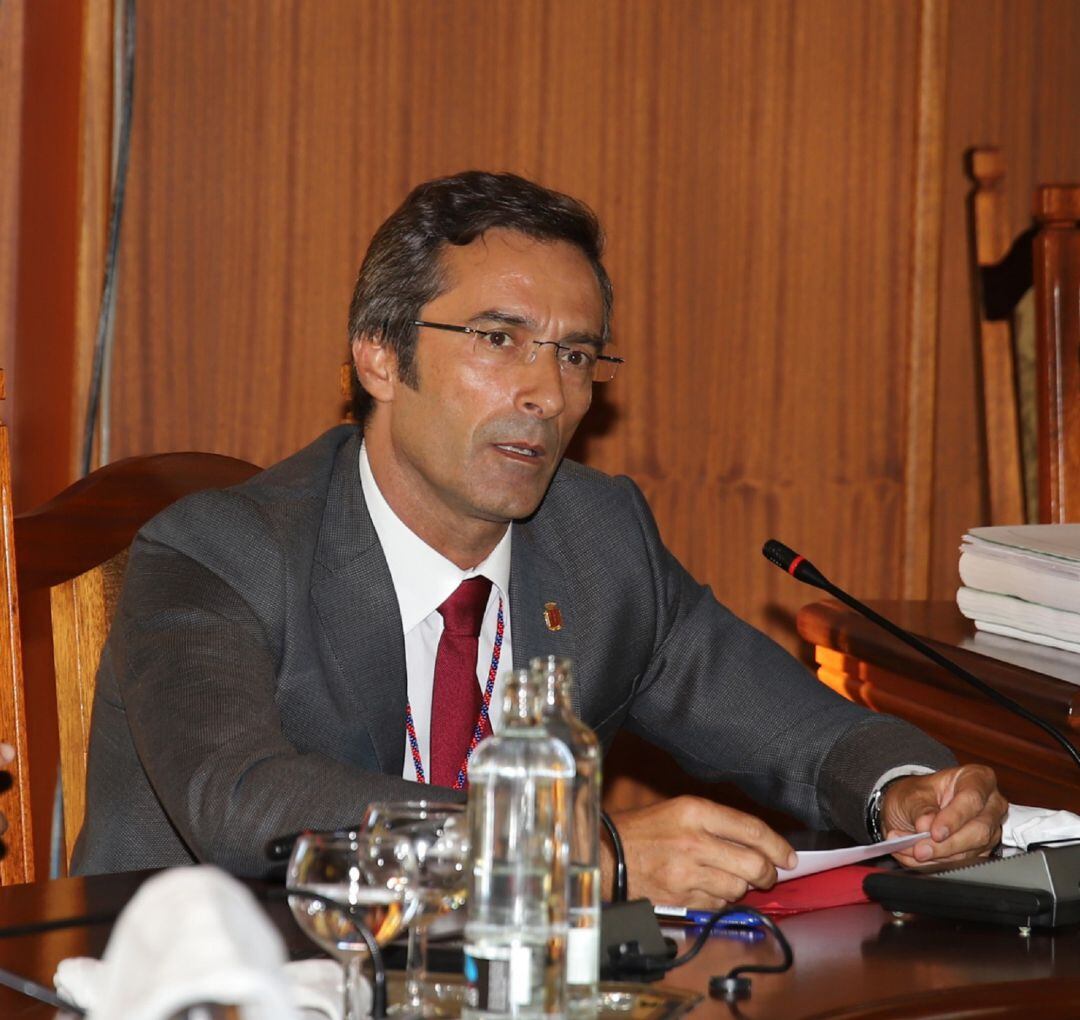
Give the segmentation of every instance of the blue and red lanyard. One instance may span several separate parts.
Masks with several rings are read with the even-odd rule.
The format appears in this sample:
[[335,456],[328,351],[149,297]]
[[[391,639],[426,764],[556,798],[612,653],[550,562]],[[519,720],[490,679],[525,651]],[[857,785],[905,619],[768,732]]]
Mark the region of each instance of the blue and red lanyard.
[[[470,742],[454,783],[453,788],[457,790],[465,789],[469,762],[474,749],[483,738],[490,721],[490,705],[500,660],[505,626],[503,600],[500,594],[499,598],[494,645],[487,680],[482,696],[482,703]],[[410,704],[407,700],[406,711],[406,730],[417,781],[422,784],[427,782]]]

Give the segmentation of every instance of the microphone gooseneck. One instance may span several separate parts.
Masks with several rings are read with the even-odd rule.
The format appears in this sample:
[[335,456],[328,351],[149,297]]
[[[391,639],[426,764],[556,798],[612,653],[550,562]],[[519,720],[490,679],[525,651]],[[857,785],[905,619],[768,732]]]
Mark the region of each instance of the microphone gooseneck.
[[799,580],[825,591],[879,626],[951,674],[962,680],[1005,709],[1012,712],[1041,729],[1061,746],[1080,768],[1080,753],[1060,731],[1012,699],[998,691],[912,634],[879,614],[828,580],[807,560],[779,541],[770,538],[763,547],[762,553],[771,562]]

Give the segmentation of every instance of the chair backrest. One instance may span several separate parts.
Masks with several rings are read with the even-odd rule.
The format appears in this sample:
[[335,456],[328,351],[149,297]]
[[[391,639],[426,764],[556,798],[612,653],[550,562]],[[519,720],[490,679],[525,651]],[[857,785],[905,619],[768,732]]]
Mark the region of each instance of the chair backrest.
[[[1006,170],[1000,149],[988,147],[971,150],[969,168],[976,187],[970,197],[973,254],[976,268],[976,316],[979,326],[984,419],[991,523],[1080,521],[1080,235],[1080,184],[1047,184],[1035,189],[1032,227],[1011,239],[1002,184]],[[1022,296],[1034,289],[1035,316],[1032,385],[1028,388],[1016,325]],[[1031,408],[1025,413],[1025,398],[1030,388]]]
[[60,751],[66,852],[69,861],[85,815],[86,762],[97,669],[122,585],[128,554],[125,549],[102,564],[51,588],[50,594]]
[[128,458],[98,469],[41,506],[15,518],[14,537],[20,584],[50,588],[66,845],[69,858],[84,818],[86,762],[96,671],[121,585],[129,546],[139,528],[157,513],[183,496],[202,489],[229,486],[247,479],[259,470],[256,466],[230,457],[201,453],[177,453]]
[[1039,519],[1052,523],[1080,521],[1080,185],[1044,185],[1036,190],[1033,213],[1038,227],[1033,252],[1037,334],[1036,370],[1039,417]]

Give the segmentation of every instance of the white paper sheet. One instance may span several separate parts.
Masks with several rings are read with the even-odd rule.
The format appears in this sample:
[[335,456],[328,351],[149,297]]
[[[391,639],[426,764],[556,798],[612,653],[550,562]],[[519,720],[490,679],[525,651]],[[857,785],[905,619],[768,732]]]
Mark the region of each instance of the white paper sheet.
[[882,856],[903,849],[929,837],[929,833],[918,833],[898,837],[873,844],[856,846],[832,850],[799,852],[796,867],[792,869],[778,869],[778,882],[781,882]]

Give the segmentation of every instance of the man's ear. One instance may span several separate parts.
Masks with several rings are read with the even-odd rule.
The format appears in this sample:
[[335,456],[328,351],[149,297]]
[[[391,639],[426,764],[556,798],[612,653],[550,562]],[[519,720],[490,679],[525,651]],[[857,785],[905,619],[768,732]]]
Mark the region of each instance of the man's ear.
[[392,401],[398,380],[397,359],[393,348],[379,337],[368,334],[363,334],[352,341],[352,358],[357,377],[361,385],[376,402],[387,402]]

